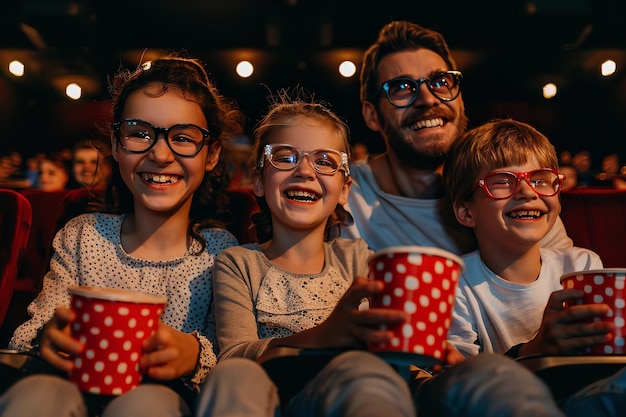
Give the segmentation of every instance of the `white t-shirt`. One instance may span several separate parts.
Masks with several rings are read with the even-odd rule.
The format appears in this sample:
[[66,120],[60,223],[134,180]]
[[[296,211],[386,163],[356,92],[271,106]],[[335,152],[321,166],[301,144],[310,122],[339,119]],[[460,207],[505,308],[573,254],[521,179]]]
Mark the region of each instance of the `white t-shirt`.
[[[374,251],[393,246],[414,245],[438,247],[459,255],[478,249],[471,230],[458,224],[451,211],[447,210],[447,199],[417,199],[389,194],[380,190],[369,164],[355,164],[350,167],[353,184],[349,194],[349,200],[345,207],[354,218],[354,223],[341,229],[341,237],[363,238]],[[563,224],[559,216],[554,227],[541,242],[542,247],[557,248],[573,247],[572,240],[568,237]]]
[[453,321],[447,338],[465,356],[475,355],[481,352],[503,353],[515,345],[527,342],[535,336],[540,326],[548,299],[552,292],[562,289],[560,278],[563,274],[582,270],[599,269],[603,267],[602,261],[597,254],[587,249],[576,247],[561,250],[541,249],[541,269],[537,280],[529,284],[517,284],[502,279],[489,269],[483,262],[478,251],[463,256],[466,268],[459,281],[453,313]]

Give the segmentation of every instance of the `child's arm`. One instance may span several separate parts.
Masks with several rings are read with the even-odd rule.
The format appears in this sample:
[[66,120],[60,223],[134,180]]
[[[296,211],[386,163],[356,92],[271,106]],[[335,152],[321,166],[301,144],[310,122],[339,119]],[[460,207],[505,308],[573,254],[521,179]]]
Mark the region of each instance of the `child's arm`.
[[376,281],[371,281],[363,277],[355,277],[353,283],[340,300],[328,318],[319,325],[286,337],[271,339],[267,347],[267,354],[271,354],[271,348],[289,347],[308,348],[313,349],[320,348],[324,349],[329,348],[365,347],[367,343],[381,343],[387,341],[393,337],[392,333],[381,328],[391,328],[401,325],[404,319],[404,314],[401,310],[381,309],[373,309],[359,310],[358,306],[363,298],[369,297],[381,290],[383,283]]
[[249,259],[249,250],[242,247],[235,247],[221,252],[215,259],[213,279],[213,289],[217,340],[219,347],[219,358],[238,357],[244,357],[255,359],[264,351],[269,339],[259,339],[254,303],[258,293],[258,288],[266,269],[261,265]]

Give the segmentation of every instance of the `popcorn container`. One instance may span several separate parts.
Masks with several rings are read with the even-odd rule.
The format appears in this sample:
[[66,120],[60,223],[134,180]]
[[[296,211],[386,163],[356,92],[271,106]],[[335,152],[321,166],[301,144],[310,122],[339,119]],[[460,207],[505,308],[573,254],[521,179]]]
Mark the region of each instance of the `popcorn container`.
[[139,360],[142,354],[142,344],[157,328],[158,322],[166,304],[166,297],[121,289],[99,288],[80,286],[69,287],[72,298],[71,307],[76,314],[76,319],[71,325],[71,335],[85,345],[82,353],[75,358],[74,366],[70,374],[70,380],[77,384],[82,391],[95,394],[112,395],[120,395],[135,387],[140,383],[142,376],[139,370]]
[[611,309],[604,319],[597,318],[593,320],[612,320],[615,325],[614,339],[609,342],[592,346],[586,349],[583,353],[595,355],[614,354],[626,354],[625,338],[626,334],[625,322],[626,314],[626,268],[608,268],[596,270],[581,271],[565,274],[560,278],[564,289],[576,288],[584,292],[583,298],[572,302],[566,302],[566,306],[581,304],[606,303]]
[[377,252],[369,259],[369,279],[382,281],[384,285],[383,291],[370,299],[370,308],[390,308],[403,310],[408,318],[404,324],[392,330],[395,334],[391,342],[380,344],[370,344],[369,350],[379,352],[398,352],[425,355],[441,360],[444,355],[444,347],[451,321],[456,289],[459,277],[465,268],[463,261],[457,256],[439,248],[415,246],[400,246],[385,249]]

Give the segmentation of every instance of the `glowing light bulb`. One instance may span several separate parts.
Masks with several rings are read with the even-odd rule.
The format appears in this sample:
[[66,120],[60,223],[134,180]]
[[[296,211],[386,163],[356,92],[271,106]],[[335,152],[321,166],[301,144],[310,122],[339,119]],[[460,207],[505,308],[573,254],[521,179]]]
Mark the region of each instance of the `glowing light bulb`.
[[252,64],[248,61],[242,61],[237,64],[236,71],[239,76],[243,78],[245,78],[249,77],[253,74],[254,70],[254,68]]
[[66,86],[66,95],[71,98],[75,100],[77,100],[81,97],[82,93],[82,89],[81,88],[78,84],[74,83],[71,83]]
[[356,68],[355,64],[351,61],[343,61],[339,66],[339,72],[343,77],[348,78],[353,76],[356,72]]
[[609,59],[602,63],[601,68],[601,74],[606,77],[614,74],[616,70],[616,65],[615,61]]
[[9,68],[10,73],[18,77],[22,77],[24,74],[24,64],[18,60],[14,60],[9,63],[8,69]]
[[549,99],[553,98],[557,93],[557,86],[553,83],[546,83],[543,87],[543,96],[544,98]]

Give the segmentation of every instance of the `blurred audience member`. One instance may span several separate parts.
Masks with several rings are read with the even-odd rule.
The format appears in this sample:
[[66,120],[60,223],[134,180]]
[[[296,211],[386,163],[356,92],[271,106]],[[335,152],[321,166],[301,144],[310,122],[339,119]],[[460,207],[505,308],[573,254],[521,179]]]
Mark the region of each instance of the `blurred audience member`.
[[78,141],[74,147],[72,153],[72,177],[79,187],[84,187],[105,188],[111,174],[112,166],[110,159],[111,155],[110,144],[104,140],[92,139]]
[[571,151],[567,150],[564,150],[559,153],[558,159],[559,157],[559,165],[573,165],[573,156]]
[[618,174],[620,169],[619,162],[619,158],[617,154],[609,154],[604,157],[602,161],[601,168],[601,173],[612,174]]
[[41,161],[39,167],[39,175],[37,187],[38,188],[44,191],[55,191],[67,189],[70,182],[70,168],[65,160],[61,156],[60,154],[47,154]]
[[604,156],[601,165],[601,172],[598,173],[596,177],[596,184],[601,186],[612,187],[616,187],[618,182],[623,181],[619,178],[620,174],[619,158],[617,154],[610,154]]
[[559,172],[565,175],[565,179],[562,184],[561,191],[569,190],[577,187],[578,184],[577,179],[577,172],[574,166],[569,164],[559,165]]
[[588,151],[582,151],[575,154],[572,159],[573,164],[577,172],[577,179],[579,187],[591,186],[595,185],[596,181],[596,177],[595,173],[591,170],[591,159],[590,155]]
[[0,179],[5,180],[10,179],[13,173],[13,166],[11,158],[9,155],[5,155],[1,157],[0,158]]
[[39,172],[39,168],[41,160],[45,157],[45,153],[39,153],[34,156],[26,158],[26,167],[25,176],[28,181],[30,186],[34,187],[38,184]]
[[353,162],[359,163],[362,162],[366,162],[369,158],[369,151],[367,146],[363,143],[356,143],[352,146]]
[[[27,188],[31,185],[24,176],[20,169],[21,159],[21,154],[13,151],[12,153],[4,155],[0,157],[0,187],[7,188]],[[19,158],[15,156],[19,154]]]

